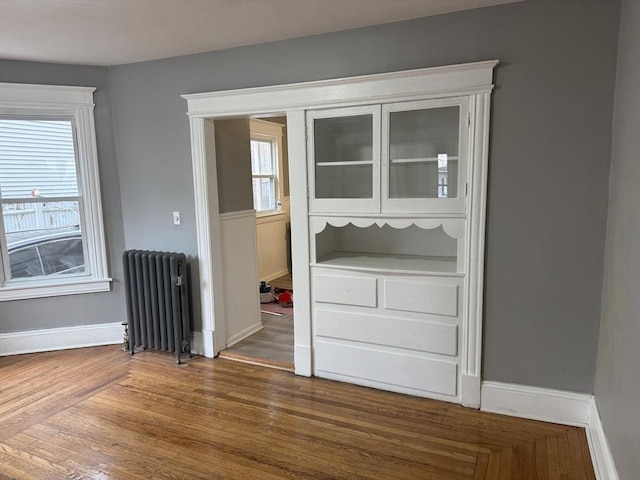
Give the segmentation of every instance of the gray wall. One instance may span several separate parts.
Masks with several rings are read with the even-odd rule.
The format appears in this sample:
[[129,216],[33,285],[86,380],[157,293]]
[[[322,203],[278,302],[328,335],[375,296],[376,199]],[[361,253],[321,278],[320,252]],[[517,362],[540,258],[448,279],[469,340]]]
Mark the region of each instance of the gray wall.
[[603,426],[621,479],[640,479],[640,213],[640,90],[640,3],[635,0],[625,0],[622,10],[615,98],[609,204],[599,349],[595,390],[595,396]]
[[96,106],[94,111],[102,195],[102,200],[109,265],[109,273],[114,279],[111,292],[5,302],[0,302],[0,332],[10,332],[37,329],[117,322],[125,321],[126,314],[124,308],[124,291],[122,287],[122,269],[120,257],[124,247],[124,241],[119,180],[113,138],[107,68],[48,64],[0,60],[0,82],[31,83],[85,86],[97,87],[94,97]]
[[253,209],[253,193],[251,179],[252,175],[251,168],[250,130],[248,119],[215,120],[215,144],[218,181],[219,212],[223,213]]
[[[493,99],[487,242],[484,374],[486,379],[585,392],[593,392],[600,310],[611,137],[611,126],[619,5],[616,1],[529,1],[520,3],[298,39],[110,68],[127,248],[175,248],[194,255],[196,251],[189,127],[181,94],[278,84],[493,59],[502,61],[495,75],[496,88]],[[183,226],[175,228],[171,225],[171,210],[183,211]]]

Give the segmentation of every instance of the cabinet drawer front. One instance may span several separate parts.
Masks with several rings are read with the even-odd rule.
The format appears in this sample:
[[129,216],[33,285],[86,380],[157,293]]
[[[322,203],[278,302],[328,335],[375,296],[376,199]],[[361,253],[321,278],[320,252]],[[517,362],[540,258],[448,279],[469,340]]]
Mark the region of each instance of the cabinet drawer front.
[[373,278],[350,277],[342,276],[316,275],[314,279],[314,285],[315,301],[320,302],[358,306],[373,307],[377,307],[377,280]]
[[388,280],[384,282],[384,306],[386,309],[439,315],[456,317],[458,314],[458,285],[442,285],[427,283],[396,281]]
[[433,353],[448,355],[457,355],[457,325],[452,325],[363,314],[316,309],[316,334],[321,337],[340,339]]
[[385,384],[454,396],[456,395],[457,369],[457,363],[436,360],[414,356],[381,351],[318,341],[315,347],[315,355],[316,369],[319,376],[324,372],[348,376],[352,378]]

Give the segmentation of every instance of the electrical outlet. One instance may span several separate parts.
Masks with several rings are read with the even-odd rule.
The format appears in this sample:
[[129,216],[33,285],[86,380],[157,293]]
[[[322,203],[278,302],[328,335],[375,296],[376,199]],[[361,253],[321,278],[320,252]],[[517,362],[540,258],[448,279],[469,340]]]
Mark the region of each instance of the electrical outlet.
[[178,211],[174,211],[173,214],[173,224],[176,225],[180,225],[181,223],[180,212]]

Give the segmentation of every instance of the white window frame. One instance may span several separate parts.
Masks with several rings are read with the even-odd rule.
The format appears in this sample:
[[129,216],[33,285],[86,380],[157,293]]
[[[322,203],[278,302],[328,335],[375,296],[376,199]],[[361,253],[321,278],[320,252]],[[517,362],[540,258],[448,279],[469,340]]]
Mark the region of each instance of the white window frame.
[[280,205],[283,195],[281,178],[283,174],[281,156],[282,148],[283,126],[272,122],[258,119],[250,119],[250,141],[256,141],[271,142],[273,155],[274,167],[274,175],[252,175],[252,192],[253,190],[253,178],[274,178],[274,187],[275,209],[269,210],[256,211],[256,217],[268,216],[279,213],[278,205]]
[[81,206],[80,210],[85,262],[85,275],[42,277],[27,280],[7,281],[4,267],[8,260],[3,224],[0,220],[0,301],[6,301],[75,294],[109,291],[111,279],[108,275],[107,260],[102,210],[94,116],[93,87],[56,86],[8,83],[0,83],[0,116],[10,118],[20,117],[30,119],[40,118],[71,120],[75,136],[78,185]]

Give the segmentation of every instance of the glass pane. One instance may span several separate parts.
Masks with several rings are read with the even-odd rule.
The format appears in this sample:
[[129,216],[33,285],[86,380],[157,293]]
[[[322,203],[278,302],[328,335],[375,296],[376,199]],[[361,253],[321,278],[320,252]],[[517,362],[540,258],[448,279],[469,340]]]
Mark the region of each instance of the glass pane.
[[66,197],[79,195],[77,177],[72,123],[68,120],[25,120],[3,119],[0,122],[0,197],[4,199]]
[[82,239],[77,231],[78,236],[64,239],[40,243],[38,247],[45,275],[84,272],[84,260],[83,256]]
[[251,140],[251,155],[252,175],[274,175],[274,161],[272,151],[272,143],[267,141],[261,141]]
[[11,278],[21,278],[42,276],[42,268],[39,255],[36,247],[28,247],[9,251],[9,258]]
[[389,198],[457,198],[459,138],[459,122],[460,110],[458,106],[444,107],[391,113],[389,132]]
[[[79,224],[79,203],[76,201],[62,202],[12,203],[1,205],[7,241],[11,278],[18,278],[67,273],[85,272],[81,230]],[[44,264],[45,271],[41,270]]]
[[316,187],[315,198],[372,198],[373,194],[372,175],[373,175],[372,164],[364,164],[362,165],[330,166],[316,166]]
[[254,207],[257,212],[264,211],[271,211],[276,209],[275,190],[275,183],[273,178],[253,178],[253,195]]
[[316,164],[326,162],[347,162],[360,161],[373,162],[373,118],[371,114],[357,116],[315,119],[314,128],[314,147]]
[[389,173],[389,198],[457,198],[457,188],[458,166],[457,162],[448,163],[446,168],[439,167],[437,162],[430,162],[426,163],[401,163],[397,164],[391,163]]

